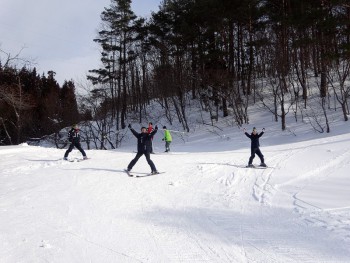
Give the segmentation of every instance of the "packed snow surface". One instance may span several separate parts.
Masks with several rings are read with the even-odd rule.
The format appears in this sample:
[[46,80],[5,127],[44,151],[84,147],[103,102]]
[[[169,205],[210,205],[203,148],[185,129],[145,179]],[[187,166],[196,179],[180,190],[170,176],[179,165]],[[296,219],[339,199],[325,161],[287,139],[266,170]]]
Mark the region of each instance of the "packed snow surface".
[[[269,169],[245,169],[250,153],[250,140],[236,127],[227,127],[219,131],[219,135],[204,129],[192,133],[183,141],[175,135],[171,154],[164,153],[161,131],[155,136],[154,143],[156,154],[150,156],[160,171],[166,172],[159,175],[136,178],[127,176],[123,170],[135,155],[136,139],[131,137],[129,142],[119,149],[106,151],[86,150],[90,159],[82,162],[69,162],[62,160],[65,150],[24,145],[0,147],[0,262],[184,262],[350,262],[350,136],[348,124],[337,126],[337,133],[321,134],[311,131],[295,130],[291,133],[280,131],[278,126],[265,127],[266,131],[259,141]],[[151,170],[142,156],[132,171],[135,175],[146,175]],[[80,151],[73,150],[69,158],[81,157]],[[260,160],[256,157],[253,162],[258,165]]]

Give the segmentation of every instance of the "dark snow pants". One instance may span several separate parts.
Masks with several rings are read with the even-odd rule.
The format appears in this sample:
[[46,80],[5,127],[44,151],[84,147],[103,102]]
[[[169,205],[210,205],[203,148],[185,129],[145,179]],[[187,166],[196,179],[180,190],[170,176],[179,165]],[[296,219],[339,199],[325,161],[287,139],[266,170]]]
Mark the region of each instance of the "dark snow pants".
[[165,152],[169,152],[170,151],[170,147],[171,141],[166,141],[165,144]]
[[145,155],[147,161],[151,168],[151,171],[156,171],[156,168],[153,162],[150,158],[150,153],[148,152],[138,152],[134,159],[130,162],[128,166],[128,170],[131,170],[138,160],[142,155]]
[[86,156],[86,154],[84,150],[82,148],[80,143],[71,143],[69,147],[65,153],[64,157],[68,157],[69,154],[73,149],[75,147],[81,152],[84,157]]
[[249,163],[248,163],[249,165],[252,164],[254,157],[255,159],[255,154],[257,154],[261,161],[261,163],[264,163],[264,157],[259,148],[251,148],[251,155],[249,159]]

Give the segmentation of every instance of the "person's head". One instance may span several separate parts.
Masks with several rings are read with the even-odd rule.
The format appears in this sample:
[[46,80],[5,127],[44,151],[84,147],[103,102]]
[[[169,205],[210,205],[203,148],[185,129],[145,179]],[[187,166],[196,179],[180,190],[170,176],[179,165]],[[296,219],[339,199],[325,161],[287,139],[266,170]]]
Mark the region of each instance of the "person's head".
[[153,124],[152,123],[152,122],[149,122],[148,126],[149,125],[150,128]]
[[79,130],[79,126],[76,124],[75,124],[71,127],[75,130]]
[[256,127],[253,127],[252,133],[255,134],[257,133],[257,131]]
[[146,127],[142,127],[141,130],[142,133],[146,133],[147,132],[147,128]]
[[168,128],[165,126],[163,126],[164,131],[166,129]]

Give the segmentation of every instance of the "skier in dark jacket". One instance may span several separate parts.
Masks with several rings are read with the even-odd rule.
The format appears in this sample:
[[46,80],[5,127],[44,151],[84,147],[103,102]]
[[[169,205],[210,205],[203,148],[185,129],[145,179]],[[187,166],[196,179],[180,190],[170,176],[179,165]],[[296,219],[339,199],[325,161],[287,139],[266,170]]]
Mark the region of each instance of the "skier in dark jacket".
[[150,158],[150,154],[152,149],[152,144],[151,139],[156,133],[158,129],[156,125],[154,130],[150,133],[147,132],[147,128],[146,127],[142,127],[141,129],[141,133],[137,133],[131,126],[129,123],[128,127],[136,138],[137,138],[138,143],[137,144],[137,153],[135,157],[129,164],[127,168],[128,171],[132,171],[131,170],[138,160],[142,155],[145,155],[147,161],[151,168],[151,173],[153,174],[157,174],[159,173],[156,168],[153,162]]
[[261,162],[260,166],[265,167],[266,167],[266,164],[264,162],[264,157],[260,150],[259,138],[264,134],[265,128],[263,128],[261,133],[258,134],[256,129],[254,126],[252,133],[250,134],[247,133],[245,128],[244,127],[244,132],[247,137],[251,139],[251,155],[249,159],[248,166],[249,167],[254,167],[254,165],[252,164],[254,157],[255,159],[255,154],[257,154],[261,161]]
[[85,152],[82,148],[80,143],[80,139],[79,128],[77,124],[73,125],[71,130],[68,133],[68,139],[70,143],[70,145],[66,152],[65,151],[64,160],[68,160],[68,156],[69,154],[73,149],[75,147],[82,153],[83,157],[83,159],[87,159],[86,153]]

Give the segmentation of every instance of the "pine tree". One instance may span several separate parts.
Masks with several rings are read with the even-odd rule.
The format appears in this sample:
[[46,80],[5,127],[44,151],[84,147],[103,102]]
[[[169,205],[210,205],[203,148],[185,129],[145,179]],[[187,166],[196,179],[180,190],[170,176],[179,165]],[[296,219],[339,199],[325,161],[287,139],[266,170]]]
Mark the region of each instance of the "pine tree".
[[99,33],[99,37],[94,40],[96,42],[100,44],[102,49],[101,56],[101,61],[104,67],[97,70],[91,70],[92,75],[88,77],[94,84],[102,84],[103,87],[108,86],[110,98],[105,98],[111,101],[113,115],[116,119],[118,131],[120,122],[122,130],[126,127],[125,121],[128,99],[128,82],[129,78],[128,69],[128,61],[132,58],[133,38],[135,33],[134,28],[134,23],[137,17],[136,16],[131,9],[131,0],[112,0],[110,6],[102,12],[101,17],[103,24],[103,29]]

